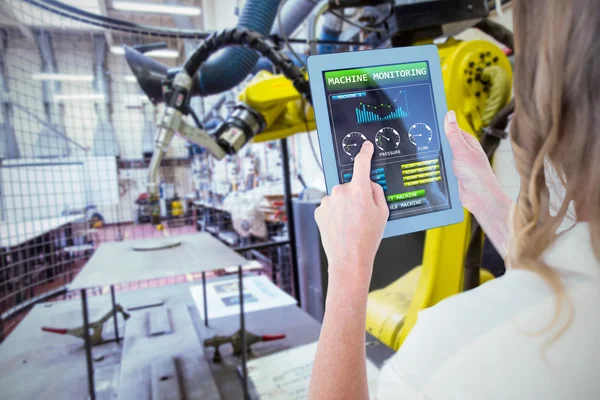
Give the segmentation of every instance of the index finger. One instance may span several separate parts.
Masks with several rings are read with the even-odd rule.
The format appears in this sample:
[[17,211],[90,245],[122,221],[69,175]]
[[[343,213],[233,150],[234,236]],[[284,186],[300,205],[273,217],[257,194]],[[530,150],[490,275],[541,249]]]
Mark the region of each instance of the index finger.
[[358,155],[356,156],[353,169],[353,174],[352,181],[358,181],[362,183],[366,183],[370,182],[370,178],[371,162],[374,150],[374,145],[368,140],[363,143],[361,149]]

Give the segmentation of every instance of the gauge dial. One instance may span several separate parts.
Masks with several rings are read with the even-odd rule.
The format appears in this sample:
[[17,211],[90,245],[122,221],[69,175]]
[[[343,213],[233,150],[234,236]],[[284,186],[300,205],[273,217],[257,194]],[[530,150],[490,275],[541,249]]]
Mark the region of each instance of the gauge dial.
[[359,152],[363,142],[367,140],[367,139],[362,133],[358,132],[352,132],[346,135],[342,141],[342,147],[345,153],[349,155],[353,160]]
[[389,127],[384,127],[377,132],[375,138],[375,142],[378,148],[383,151],[391,151],[397,149],[400,143],[400,136],[398,132],[394,129]]
[[410,127],[408,134],[410,142],[414,145],[418,147],[427,146],[431,142],[432,138],[432,130],[427,124],[423,123],[417,123]]

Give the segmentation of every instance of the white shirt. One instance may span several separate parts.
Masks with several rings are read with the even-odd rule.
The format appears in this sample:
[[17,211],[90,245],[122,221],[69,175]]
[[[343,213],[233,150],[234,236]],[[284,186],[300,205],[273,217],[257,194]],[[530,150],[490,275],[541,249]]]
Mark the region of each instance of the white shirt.
[[[588,223],[579,223],[572,229],[562,234],[544,256],[545,261],[560,273],[573,307],[572,313],[564,306],[558,321],[550,330],[546,329],[556,314],[556,298],[551,288],[535,273],[524,270],[512,269],[503,276],[484,284],[480,287],[445,300],[433,307],[420,312],[417,323],[401,348],[382,368],[377,399],[458,399],[463,400],[478,399],[544,399],[600,399],[600,264],[593,253]],[[567,330],[556,342],[549,342],[570,314],[573,319]]]

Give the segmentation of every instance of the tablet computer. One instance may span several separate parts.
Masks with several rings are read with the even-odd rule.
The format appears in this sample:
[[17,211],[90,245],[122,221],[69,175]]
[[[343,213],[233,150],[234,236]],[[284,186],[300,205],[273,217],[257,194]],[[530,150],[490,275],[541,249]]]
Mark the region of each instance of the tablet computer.
[[451,167],[452,153],[443,129],[447,109],[438,51],[435,45],[420,46],[319,55],[308,57],[308,69],[326,185],[329,194],[335,185],[351,181],[354,159],[366,139],[375,144],[372,162],[371,179],[383,187],[390,213],[383,237],[388,237],[458,223],[463,220],[463,210],[459,199],[457,182]]

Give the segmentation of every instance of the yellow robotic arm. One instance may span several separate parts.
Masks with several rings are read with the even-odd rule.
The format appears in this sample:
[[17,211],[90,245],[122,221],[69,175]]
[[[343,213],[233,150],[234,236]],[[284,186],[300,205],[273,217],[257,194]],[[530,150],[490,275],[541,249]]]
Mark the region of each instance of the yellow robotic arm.
[[[419,311],[432,306],[444,299],[462,291],[464,284],[464,266],[467,250],[471,237],[471,216],[465,209],[465,218],[463,223],[427,231],[426,235],[422,265],[417,267],[385,288],[370,292],[367,311],[367,330],[390,347],[397,350],[403,342],[416,322]],[[462,129],[475,136],[488,124],[493,116],[510,101],[512,76],[512,70],[508,59],[500,49],[490,42],[478,40],[465,42],[450,39],[444,44],[439,46],[441,62],[448,108],[456,111],[458,122]],[[489,272],[482,270],[480,282],[493,278]]]
[[293,85],[291,81],[282,75],[274,75],[266,71],[261,71],[254,77],[240,94],[238,99],[257,112],[261,114],[265,124],[265,129],[254,137],[254,142],[261,142],[284,138],[298,133],[316,129],[313,108],[302,97]]

